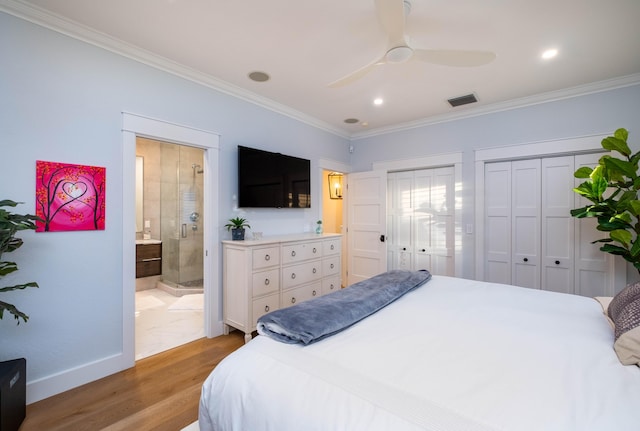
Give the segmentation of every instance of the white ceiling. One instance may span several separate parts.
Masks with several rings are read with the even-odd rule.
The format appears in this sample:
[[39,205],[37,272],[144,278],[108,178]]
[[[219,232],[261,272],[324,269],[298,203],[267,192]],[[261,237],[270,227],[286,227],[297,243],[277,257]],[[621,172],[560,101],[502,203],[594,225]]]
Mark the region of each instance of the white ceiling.
[[[225,89],[281,110],[299,114],[345,136],[356,136],[450,115],[464,114],[532,96],[623,77],[640,74],[640,0],[412,0],[412,9],[406,20],[406,31],[414,48],[494,51],[497,59],[488,65],[469,68],[448,67],[414,61],[379,66],[360,80],[341,88],[329,88],[328,84],[380,57],[387,48],[387,39],[377,19],[374,0],[34,0],[27,1],[1,0],[5,4],[33,5],[99,32],[114,38],[163,57],[189,69]],[[456,108],[449,106],[447,99],[475,92],[480,102]],[[265,71],[272,77],[268,82],[256,83],[246,77],[251,71]],[[555,60],[543,61],[539,55],[549,47],[560,50]],[[343,123],[346,118],[355,118],[369,125]],[[372,100],[381,96],[386,103],[374,107]]]

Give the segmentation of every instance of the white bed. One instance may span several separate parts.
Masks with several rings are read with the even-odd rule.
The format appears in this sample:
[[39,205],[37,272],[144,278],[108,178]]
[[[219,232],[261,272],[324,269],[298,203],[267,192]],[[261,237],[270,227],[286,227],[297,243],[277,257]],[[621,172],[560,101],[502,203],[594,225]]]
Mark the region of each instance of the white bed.
[[634,365],[622,366],[613,349],[613,331],[597,302],[590,298],[440,276],[434,276],[429,282],[346,330],[308,346],[284,344],[260,335],[217,365],[203,386],[199,419],[201,431],[214,431],[411,430],[519,430],[640,431],[640,368]]

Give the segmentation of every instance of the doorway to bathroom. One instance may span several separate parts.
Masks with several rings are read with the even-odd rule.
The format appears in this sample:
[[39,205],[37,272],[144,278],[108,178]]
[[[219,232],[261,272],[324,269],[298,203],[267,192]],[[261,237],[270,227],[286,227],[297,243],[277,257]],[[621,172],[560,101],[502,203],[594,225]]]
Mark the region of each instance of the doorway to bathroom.
[[204,329],[203,252],[204,241],[202,224],[204,207],[204,162],[205,150],[137,136],[136,141],[137,190],[136,195],[136,240],[135,359],[141,359],[205,336]]

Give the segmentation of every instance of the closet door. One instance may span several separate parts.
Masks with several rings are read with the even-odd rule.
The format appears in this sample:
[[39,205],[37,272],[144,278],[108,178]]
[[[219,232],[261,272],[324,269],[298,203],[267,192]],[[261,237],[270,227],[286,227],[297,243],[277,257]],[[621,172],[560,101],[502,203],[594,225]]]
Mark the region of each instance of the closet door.
[[513,235],[511,246],[513,259],[512,264],[512,284],[519,286],[540,289],[540,264],[539,260],[540,252],[540,191],[541,187],[540,174],[540,159],[512,161],[512,217],[511,222]]
[[[614,276],[614,256],[599,250],[601,243],[592,244],[592,241],[606,237],[607,233],[597,231],[597,220],[593,218],[585,218],[581,219],[574,219],[575,227],[575,293],[584,296],[615,296],[613,274]],[[585,166],[593,167],[597,165],[602,154],[575,155],[575,169]],[[574,209],[585,205],[589,202],[574,192]],[[576,188],[585,179],[574,179]]]
[[511,284],[511,162],[485,163],[485,220],[484,224],[485,234],[485,281],[507,284]]
[[414,185],[413,194],[415,205],[415,233],[414,237],[415,245],[415,255],[413,265],[414,269],[426,269],[435,274],[439,274],[434,267],[432,240],[432,227],[435,221],[435,215],[432,206],[432,201],[431,197],[434,180],[434,169],[426,169],[422,170],[414,171]]
[[570,210],[574,208],[575,194],[572,190],[574,167],[574,156],[569,156],[542,159],[542,189],[541,200],[542,222],[542,256],[541,263],[542,289],[565,293],[574,293],[574,221],[570,214]]
[[[454,229],[455,191],[454,172],[453,167],[446,167],[444,168],[438,168],[433,170],[431,193],[431,208],[432,220],[430,225],[431,231],[431,258],[432,270],[434,274],[447,275],[453,276],[455,274],[454,259]],[[415,246],[420,247],[419,241],[417,241]]]
[[413,255],[413,229],[414,219],[413,214],[414,210],[413,197],[413,172],[397,172],[388,174],[387,202],[388,202],[387,214],[388,220],[388,236],[387,249],[389,269],[412,269]]

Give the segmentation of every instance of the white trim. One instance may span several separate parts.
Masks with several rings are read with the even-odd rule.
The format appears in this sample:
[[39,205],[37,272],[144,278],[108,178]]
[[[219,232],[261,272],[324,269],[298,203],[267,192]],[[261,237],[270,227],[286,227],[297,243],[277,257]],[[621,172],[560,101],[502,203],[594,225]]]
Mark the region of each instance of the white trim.
[[429,169],[446,166],[454,166],[454,173],[455,202],[460,204],[456,207],[454,213],[454,241],[455,277],[463,277],[463,271],[462,236],[464,231],[462,224],[463,193],[462,170],[463,152],[453,152],[433,155],[419,158],[401,159],[386,161],[374,162],[372,165],[372,171],[384,171],[387,173],[395,171],[403,171],[423,169]]
[[522,159],[527,158],[542,157],[550,155],[574,154],[584,152],[598,152],[603,151],[600,143],[607,135],[606,133],[576,137],[534,142],[515,145],[488,148],[475,150],[475,161],[492,161]]
[[433,168],[441,166],[448,166],[460,164],[462,163],[463,152],[453,152],[451,153],[447,153],[432,155],[420,158],[402,159],[393,160],[389,161],[375,162],[371,165],[373,170],[385,170],[389,172],[393,171],[412,170],[424,168]]

